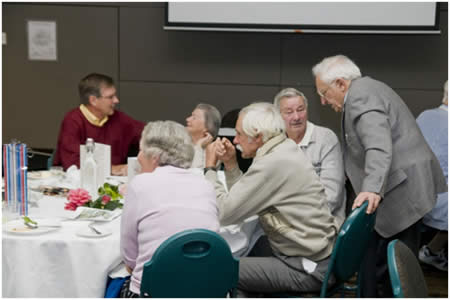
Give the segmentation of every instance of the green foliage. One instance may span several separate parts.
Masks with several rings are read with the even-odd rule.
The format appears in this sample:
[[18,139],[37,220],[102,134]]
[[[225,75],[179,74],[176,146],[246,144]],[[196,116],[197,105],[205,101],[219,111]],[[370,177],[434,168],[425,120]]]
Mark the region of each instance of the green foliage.
[[123,198],[123,197],[120,193],[117,185],[111,185],[108,183],[104,183],[103,187],[99,187],[98,192],[98,193],[100,196],[105,195],[107,195],[111,197],[111,200],[118,200]]
[[36,225],[37,225],[37,222],[33,220],[27,216],[24,216],[22,217],[25,223],[30,223]]
[[[87,202],[87,203],[83,205],[92,208],[109,210],[113,210],[117,208],[122,208],[123,204],[119,200],[123,198],[118,189],[118,186],[109,184],[105,182],[103,186],[99,187],[98,192],[99,196],[96,200]],[[105,204],[103,203],[107,201],[102,201],[105,196],[110,197],[110,200]]]

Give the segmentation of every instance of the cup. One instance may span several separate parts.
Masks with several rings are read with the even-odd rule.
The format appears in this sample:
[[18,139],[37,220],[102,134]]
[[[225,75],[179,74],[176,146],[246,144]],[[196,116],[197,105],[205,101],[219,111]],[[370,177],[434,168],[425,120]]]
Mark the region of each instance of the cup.
[[64,171],[62,166],[51,166],[49,171],[50,171],[52,177],[59,178],[57,179],[62,179],[65,175]]

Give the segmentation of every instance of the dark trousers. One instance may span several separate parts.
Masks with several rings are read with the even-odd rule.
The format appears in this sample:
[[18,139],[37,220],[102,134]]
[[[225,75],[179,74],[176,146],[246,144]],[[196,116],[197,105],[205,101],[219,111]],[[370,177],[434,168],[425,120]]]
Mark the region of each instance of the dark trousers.
[[[373,235],[369,242],[368,250],[362,263],[361,286],[361,297],[367,297],[371,298],[382,297],[393,297],[391,285],[388,271],[387,260],[387,247],[390,241],[398,239],[405,243],[413,252],[417,258],[420,246],[420,239],[422,219],[421,219],[401,232],[388,238],[384,238],[374,231],[372,234]],[[346,212],[346,217],[352,212],[351,208],[356,197],[356,195],[349,180],[346,180],[347,203]]]
[[387,247],[389,242],[393,240],[398,239],[406,244],[413,252],[417,258],[420,245],[420,225],[422,220],[418,221],[403,231],[389,238],[384,238],[374,231],[371,240],[370,239],[367,252],[362,264],[361,285],[361,297],[367,297],[371,298],[382,297],[393,297],[387,263]]

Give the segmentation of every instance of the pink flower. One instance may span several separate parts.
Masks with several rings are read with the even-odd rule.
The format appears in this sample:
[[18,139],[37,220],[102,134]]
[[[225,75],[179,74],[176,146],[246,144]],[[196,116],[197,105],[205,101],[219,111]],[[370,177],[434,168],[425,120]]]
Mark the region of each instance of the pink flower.
[[77,206],[81,206],[90,201],[91,197],[87,191],[83,189],[79,188],[81,189],[74,189],[69,191],[67,198],[70,201],[65,205],[65,209],[70,210],[76,210]]
[[76,210],[77,206],[73,203],[69,202],[68,204],[67,202],[64,208],[67,210]]
[[101,199],[103,205],[106,205],[111,199],[111,197],[107,195],[103,195],[102,197],[102,201]]

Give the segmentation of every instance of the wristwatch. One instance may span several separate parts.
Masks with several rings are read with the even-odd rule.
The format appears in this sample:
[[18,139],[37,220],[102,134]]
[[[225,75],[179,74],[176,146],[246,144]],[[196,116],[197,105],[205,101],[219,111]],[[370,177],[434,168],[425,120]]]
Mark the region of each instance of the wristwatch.
[[217,172],[217,168],[215,167],[208,167],[204,168],[204,174],[206,174],[209,170],[213,170],[213,171]]

